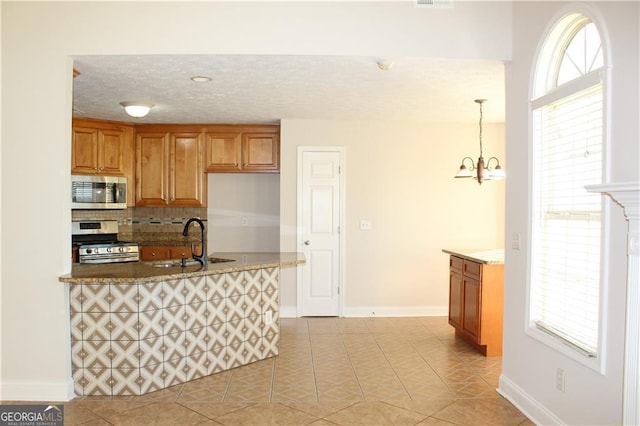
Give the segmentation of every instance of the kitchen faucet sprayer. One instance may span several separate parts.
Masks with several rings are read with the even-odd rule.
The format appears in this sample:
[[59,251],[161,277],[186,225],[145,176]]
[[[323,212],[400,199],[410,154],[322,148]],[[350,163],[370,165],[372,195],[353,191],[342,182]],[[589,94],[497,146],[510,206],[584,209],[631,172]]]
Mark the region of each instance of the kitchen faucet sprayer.
[[205,233],[205,226],[202,220],[198,218],[189,218],[185,224],[183,231],[183,236],[187,236],[189,227],[192,222],[198,223],[201,229],[201,251],[199,255],[194,254],[195,248],[195,243],[191,243],[191,252],[193,259],[201,263],[201,265],[205,266],[207,262],[207,255]]

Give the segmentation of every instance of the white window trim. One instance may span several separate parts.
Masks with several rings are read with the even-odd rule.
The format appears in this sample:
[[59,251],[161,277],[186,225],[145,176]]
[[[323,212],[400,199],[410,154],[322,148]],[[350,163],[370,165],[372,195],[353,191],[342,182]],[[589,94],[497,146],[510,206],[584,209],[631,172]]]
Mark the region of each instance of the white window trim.
[[[531,99],[528,106],[528,196],[527,241],[531,242],[533,233],[532,197],[533,185],[533,111],[541,106],[576,92],[599,82],[603,82],[603,182],[608,182],[610,174],[610,140],[609,112],[610,98],[610,67],[608,53],[610,49],[607,35],[600,23],[602,19],[594,19],[593,11],[584,9],[578,6],[561,12],[553,19],[542,37],[537,50],[536,62],[532,65],[530,94],[534,95],[538,69],[546,62],[548,69],[548,61],[542,57],[551,32],[565,14],[579,13],[589,17],[598,29],[603,47],[604,63],[602,68],[592,71],[577,79],[571,81],[535,98]],[[541,330],[531,321],[532,251],[530,246],[527,253],[526,268],[525,317],[524,334],[542,343],[563,355],[599,373],[604,375],[607,355],[608,306],[609,284],[607,279],[611,265],[605,248],[609,246],[610,234],[609,230],[610,204],[603,201],[601,215],[602,228],[601,232],[600,299],[600,317],[598,333],[599,343],[596,357],[590,357],[572,347],[561,339]],[[558,39],[550,41],[557,43]]]

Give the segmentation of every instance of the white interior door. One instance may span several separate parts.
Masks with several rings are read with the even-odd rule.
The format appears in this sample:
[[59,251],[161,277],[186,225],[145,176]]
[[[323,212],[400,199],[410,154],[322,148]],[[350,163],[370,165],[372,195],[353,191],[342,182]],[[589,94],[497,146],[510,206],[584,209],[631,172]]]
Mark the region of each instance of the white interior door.
[[306,263],[299,268],[298,283],[298,313],[302,316],[339,316],[341,312],[341,303],[340,294],[342,270],[341,259],[341,241],[340,230],[342,214],[342,185],[341,172],[342,152],[341,148],[331,147],[322,148],[300,147],[298,154],[298,238],[301,250],[305,255]]

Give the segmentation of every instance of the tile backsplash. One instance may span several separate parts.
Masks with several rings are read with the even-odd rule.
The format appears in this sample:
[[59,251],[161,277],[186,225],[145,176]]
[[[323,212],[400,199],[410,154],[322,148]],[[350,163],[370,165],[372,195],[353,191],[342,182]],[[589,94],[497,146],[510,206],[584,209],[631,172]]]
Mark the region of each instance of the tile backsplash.
[[[174,235],[176,240],[182,240],[182,232],[186,221],[192,217],[198,217],[206,223],[207,217],[207,208],[171,207],[138,207],[122,210],[72,210],[72,220],[117,220],[119,227],[119,240],[143,242],[147,241],[170,240]],[[199,235],[200,231],[197,226],[191,226],[190,234]]]

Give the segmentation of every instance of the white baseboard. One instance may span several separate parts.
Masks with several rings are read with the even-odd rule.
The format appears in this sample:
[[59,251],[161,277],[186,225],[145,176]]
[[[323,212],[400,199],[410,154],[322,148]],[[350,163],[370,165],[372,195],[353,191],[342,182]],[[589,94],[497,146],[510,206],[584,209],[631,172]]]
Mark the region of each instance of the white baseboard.
[[297,312],[297,307],[295,306],[280,306],[280,312],[279,310],[280,318],[296,318],[298,317]]
[[561,425],[565,424],[542,404],[533,398],[525,391],[501,373],[499,380],[499,387],[497,391],[514,405],[534,423],[538,425]]
[[0,384],[0,400],[5,401],[31,401],[54,402],[59,402],[70,401],[75,397],[73,379],[66,382],[46,382],[24,381],[2,381]]
[[343,317],[407,317],[430,316],[448,316],[448,306],[429,306],[407,307],[395,307],[379,306],[377,307],[345,307],[343,313]]
[[[448,316],[448,306],[422,306],[420,307],[345,307],[343,313],[342,317],[407,317],[430,316]],[[280,306],[280,318],[298,318],[296,306]]]

